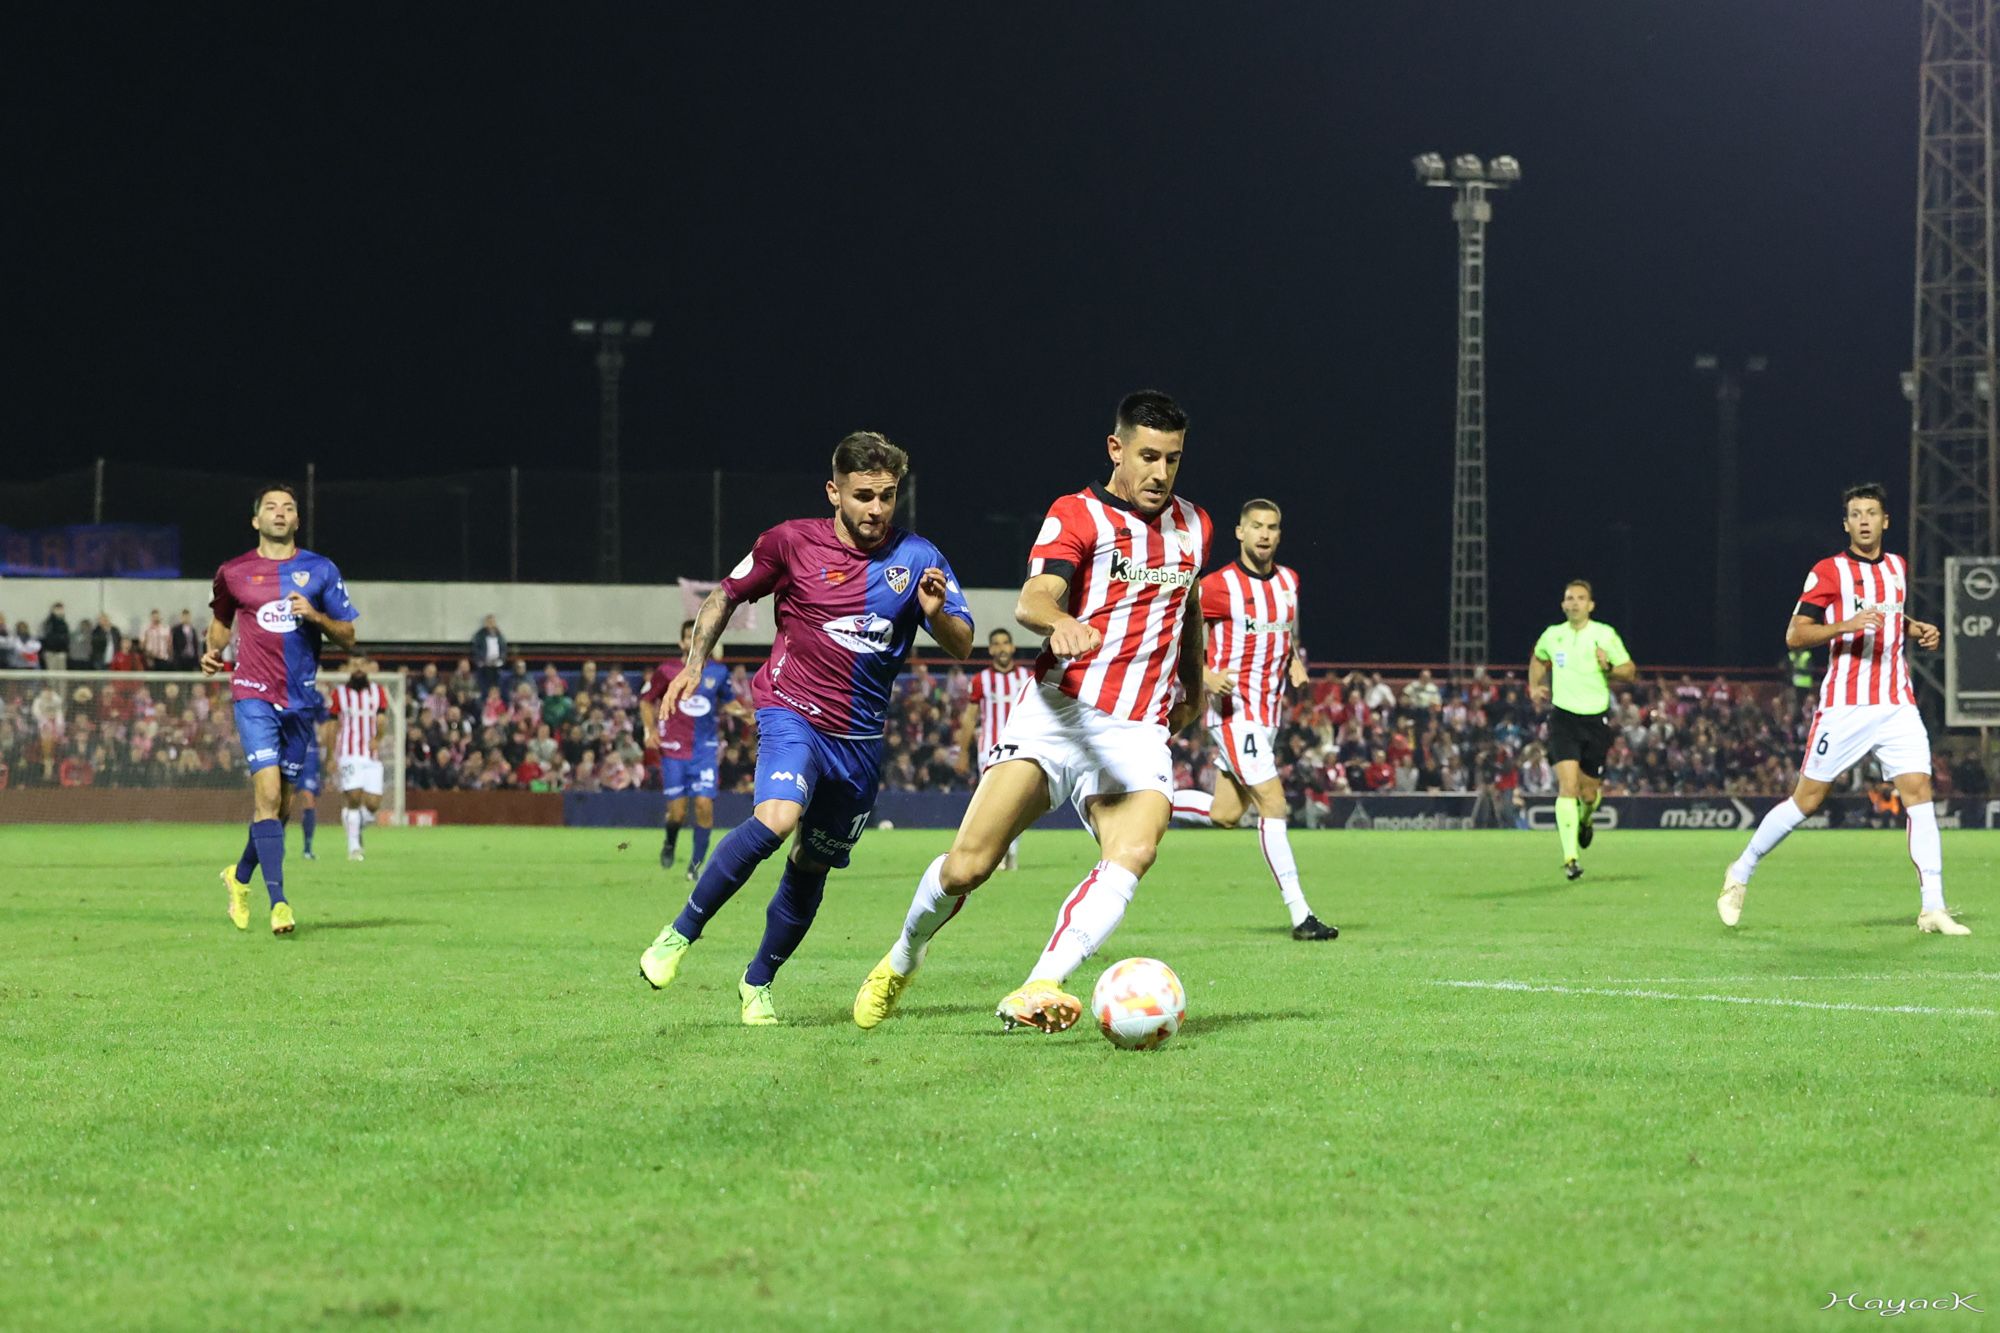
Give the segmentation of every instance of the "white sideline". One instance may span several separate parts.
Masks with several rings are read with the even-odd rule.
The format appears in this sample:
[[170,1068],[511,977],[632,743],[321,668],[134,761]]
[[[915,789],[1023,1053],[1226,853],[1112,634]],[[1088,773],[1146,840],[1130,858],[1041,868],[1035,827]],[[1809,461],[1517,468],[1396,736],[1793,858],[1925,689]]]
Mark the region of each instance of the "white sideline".
[[1996,1017],[2000,1012],[1987,1008],[1908,1005],[1883,1006],[1764,997],[1677,993],[1642,989],[1619,989],[1512,981],[1445,980],[1433,984],[1459,988],[1514,992],[1604,996],[1799,1008],[1816,1010],[1869,1013]]
[[1551,984],[1587,984],[1609,986],[1662,984],[1701,984],[1777,982],[1832,982],[1865,981],[1918,982],[1932,980],[1955,980],[2000,981],[2000,972],[1967,972],[1824,973],[1818,974],[1753,974],[1718,976],[1664,976],[1628,978],[1553,978]]

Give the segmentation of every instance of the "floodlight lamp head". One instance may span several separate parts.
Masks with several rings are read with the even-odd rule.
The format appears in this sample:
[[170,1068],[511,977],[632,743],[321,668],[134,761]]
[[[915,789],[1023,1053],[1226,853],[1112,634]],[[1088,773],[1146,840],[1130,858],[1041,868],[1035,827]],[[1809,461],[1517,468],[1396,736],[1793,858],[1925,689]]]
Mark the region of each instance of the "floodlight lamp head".
[[1441,154],[1434,152],[1428,152],[1412,158],[1412,163],[1417,179],[1422,183],[1441,182],[1446,179],[1447,171],[1445,161]]
[[1767,372],[1769,365],[1769,360],[1767,356],[1759,354],[1746,357],[1745,368],[1747,374],[1761,374]]
[[572,319],[571,330],[574,335],[581,338],[588,338],[595,337],[597,333],[597,321],[590,319],[580,319]]
[[636,340],[645,340],[652,336],[654,329],[654,322],[650,320],[634,320],[630,326],[630,336]]
[[626,332],[626,322],[621,319],[607,319],[601,322],[601,330],[607,337],[623,337]]
[[1510,155],[1503,155],[1490,160],[1487,166],[1487,174],[1490,179],[1500,184],[1518,182],[1521,178],[1521,168],[1518,160]]
[[1465,181],[1474,181],[1484,179],[1485,169],[1480,157],[1472,154],[1463,154],[1453,158],[1451,172],[1454,179]]
[[1698,354],[1693,360],[1693,369],[1698,372],[1705,373],[1714,373],[1719,367],[1719,358],[1713,354]]

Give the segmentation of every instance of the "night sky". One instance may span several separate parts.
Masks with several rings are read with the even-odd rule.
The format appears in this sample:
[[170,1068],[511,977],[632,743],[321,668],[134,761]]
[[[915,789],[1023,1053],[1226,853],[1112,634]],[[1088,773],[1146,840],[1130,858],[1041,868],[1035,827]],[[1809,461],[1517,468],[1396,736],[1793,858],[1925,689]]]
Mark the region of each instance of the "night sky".
[[1194,418],[1180,490],[1229,524],[1251,494],[1286,502],[1286,560],[1302,570],[1308,645],[1317,658],[1435,660],[1445,651],[1456,248],[1446,192],[1418,188],[1407,161],[1422,150],[1517,155],[1527,180],[1499,200],[1490,246],[1490,419],[1495,656],[1523,660],[1571,574],[1586,574],[1642,663],[1712,660],[1714,397],[1690,369],[1697,352],[1771,358],[1744,402],[1744,659],[1772,663],[1804,569],[1838,544],[1837,493],[1852,478],[1886,480],[1899,528],[1907,504],[1908,412],[1896,382],[1910,360],[1918,36],[1916,0],[1532,1],[1515,5],[1148,4],[505,7],[41,6],[0,39],[11,345],[0,476],[20,481],[108,459],[349,478],[493,467],[594,465],[595,370],[567,327],[575,314],[649,314],[662,330],[626,370],[628,467],[816,469],[847,429],[880,428],[911,449],[920,479],[920,523],[975,585],[1017,582],[1026,538],[1052,496],[1103,474],[1101,441],[1119,395],[1148,385],[1174,392]]

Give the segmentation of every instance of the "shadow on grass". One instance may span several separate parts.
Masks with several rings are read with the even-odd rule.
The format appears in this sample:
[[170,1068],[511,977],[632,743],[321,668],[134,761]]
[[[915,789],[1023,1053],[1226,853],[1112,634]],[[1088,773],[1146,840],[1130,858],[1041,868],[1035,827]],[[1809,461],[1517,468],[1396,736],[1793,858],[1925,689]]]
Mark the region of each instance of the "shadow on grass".
[[1520,887],[1459,894],[1454,896],[1468,900],[1501,900],[1511,898],[1544,897],[1565,893],[1583,893],[1595,886],[1637,883],[1644,881],[1644,876],[1629,874],[1598,875],[1587,872],[1581,880],[1573,882],[1563,879],[1558,871],[1550,881],[1525,885]]
[[314,933],[333,930],[358,930],[437,925],[439,922],[424,919],[383,917],[348,920],[323,920],[310,922],[301,928],[303,933]]

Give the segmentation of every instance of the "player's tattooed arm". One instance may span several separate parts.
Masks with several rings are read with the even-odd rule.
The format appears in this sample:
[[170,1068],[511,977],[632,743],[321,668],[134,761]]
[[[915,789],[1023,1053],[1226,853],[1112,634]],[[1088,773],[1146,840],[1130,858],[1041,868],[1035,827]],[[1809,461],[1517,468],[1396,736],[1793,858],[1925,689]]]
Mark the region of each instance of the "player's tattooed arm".
[[302,594],[295,592],[287,598],[294,618],[312,624],[320,629],[323,635],[344,651],[352,652],[356,641],[355,621],[334,619],[313,605],[311,601]]
[[1058,658],[1071,659],[1083,656],[1100,645],[1103,636],[1096,629],[1078,620],[1067,611],[1068,580],[1057,574],[1036,574],[1024,584],[1015,609],[1015,618],[1023,627],[1046,638],[1049,650]]
[[658,713],[671,716],[683,700],[698,687],[707,661],[737,604],[719,585],[705,597],[698,610],[691,633],[690,647],[682,669],[670,683],[659,701]]

